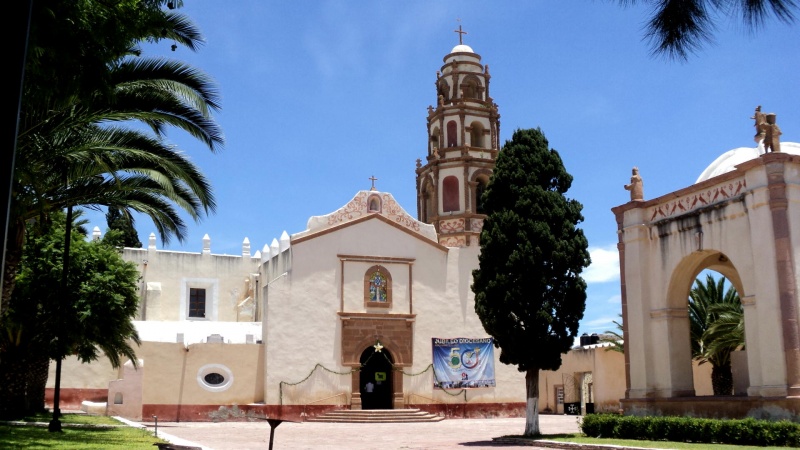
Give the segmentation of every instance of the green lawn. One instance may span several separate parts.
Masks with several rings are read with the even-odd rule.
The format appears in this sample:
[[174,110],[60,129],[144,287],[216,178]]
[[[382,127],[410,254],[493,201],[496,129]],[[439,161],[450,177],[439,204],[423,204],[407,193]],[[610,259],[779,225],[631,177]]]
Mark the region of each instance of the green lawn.
[[[7,449],[40,449],[57,450],[66,449],[73,450],[128,449],[154,450],[153,444],[167,441],[156,438],[151,431],[130,427],[110,417],[96,416],[77,414],[64,414],[61,419],[63,432],[59,433],[50,433],[46,426],[37,426],[33,423],[48,423],[52,416],[40,416],[23,419],[31,425],[14,425],[0,424],[0,448]],[[73,428],[69,424],[97,425],[104,428]]]
[[[584,436],[580,434],[561,434],[557,435],[545,435],[535,439],[542,440],[611,446],[622,446],[646,448],[661,449],[680,449],[701,450],[705,449],[718,450],[769,450],[786,449],[786,447],[766,447],[700,443],[690,443],[659,441],[631,440],[621,439],[593,438]],[[530,440],[531,438],[520,436],[504,436],[504,438]]]

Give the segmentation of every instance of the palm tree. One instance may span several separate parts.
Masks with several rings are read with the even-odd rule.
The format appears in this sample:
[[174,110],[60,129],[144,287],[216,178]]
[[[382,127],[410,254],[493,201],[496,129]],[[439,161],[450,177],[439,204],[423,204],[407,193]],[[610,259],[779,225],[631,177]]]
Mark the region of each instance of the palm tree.
[[[162,59],[130,58],[114,63],[109,70],[110,92],[100,92],[90,100],[55,109],[45,108],[40,105],[27,105],[24,111],[20,135],[10,218],[9,245],[7,252],[1,311],[5,309],[13,287],[13,277],[20,259],[24,240],[24,222],[36,218],[44,220],[49,212],[72,206],[100,207],[109,206],[121,209],[127,214],[134,210],[149,216],[154,222],[163,241],[167,243],[173,235],[182,241],[185,236],[186,226],[173,204],[196,220],[215,208],[210,186],[196,167],[177,149],[164,142],[163,135],[167,126],[176,127],[189,133],[215,152],[223,142],[221,130],[211,116],[211,111],[219,109],[218,92],[212,80],[202,72],[185,64]],[[152,129],[152,135],[129,127],[130,121],[138,121]]]
[[[10,212],[7,250],[5,258],[0,320],[6,315],[25,240],[26,223],[32,219],[47,224],[52,213],[77,206],[118,208],[126,214],[137,211],[151,218],[165,244],[173,236],[183,240],[187,231],[180,210],[196,221],[216,208],[210,184],[195,165],[178,149],[165,142],[164,131],[169,127],[185,130],[214,152],[223,144],[222,132],[210,114],[219,108],[218,93],[214,82],[201,71],[182,63],[156,58],[140,58],[135,43],[168,37],[194,50],[202,37],[188,19],[178,14],[166,13],[166,21],[152,22],[150,28],[145,27],[123,51],[110,56],[103,74],[93,74],[94,90],[83,80],[74,92],[56,92],[51,89],[37,89],[37,83],[26,84],[17,145],[18,152]],[[1,349],[2,354],[0,383],[6,384],[10,378],[34,371],[30,358],[16,359]],[[151,133],[129,126],[134,121],[150,128]],[[14,342],[17,336],[7,327],[8,342]],[[68,248],[65,244],[63,267],[68,267]],[[119,336],[106,336],[110,345]],[[0,404],[10,405],[6,399],[0,398]],[[13,366],[20,370],[9,370]]]
[[622,323],[622,315],[620,312],[619,317],[619,321],[614,320],[612,321],[616,327],[616,331],[612,330],[606,330],[604,334],[600,337],[600,342],[608,343],[612,345],[605,350],[608,351],[613,351],[621,353],[625,353],[624,346],[624,329]]
[[717,281],[709,273],[704,284],[700,279],[695,280],[695,285],[690,292],[688,308],[689,312],[692,354],[693,358],[702,364],[708,362],[712,365],[712,384],[714,395],[731,395],[733,391],[733,381],[730,356],[733,351],[744,348],[744,316],[739,294],[732,286],[724,291],[725,277],[720,277]]
[[748,29],[755,30],[764,25],[767,19],[775,18],[784,23],[792,23],[795,18],[795,11],[798,5],[794,0],[627,0],[616,0],[623,6],[644,3],[652,5],[652,15],[646,27],[646,35],[653,43],[653,53],[666,55],[671,58],[686,59],[689,53],[697,51],[705,44],[712,42],[715,25],[715,15],[731,18],[740,18]]

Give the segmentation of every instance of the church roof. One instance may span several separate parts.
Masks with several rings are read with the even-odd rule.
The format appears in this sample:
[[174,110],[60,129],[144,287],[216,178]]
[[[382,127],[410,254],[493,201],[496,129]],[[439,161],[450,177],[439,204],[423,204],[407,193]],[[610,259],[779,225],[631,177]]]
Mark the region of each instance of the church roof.
[[[756,158],[763,154],[765,150],[762,144],[755,148],[746,147],[742,147],[730,150],[724,153],[714,160],[701,174],[698,178],[695,183],[699,183],[706,180],[714,177],[734,170],[737,165]],[[788,142],[781,142],[780,145],[781,152],[796,155],[800,155],[800,143]]]
[[381,215],[390,221],[415,233],[428,240],[438,243],[436,231],[434,226],[416,220],[401,207],[390,193],[384,192],[361,190],[349,202],[337,210],[329,214],[311,217],[308,221],[306,230],[293,235],[292,239],[312,234],[372,215]]

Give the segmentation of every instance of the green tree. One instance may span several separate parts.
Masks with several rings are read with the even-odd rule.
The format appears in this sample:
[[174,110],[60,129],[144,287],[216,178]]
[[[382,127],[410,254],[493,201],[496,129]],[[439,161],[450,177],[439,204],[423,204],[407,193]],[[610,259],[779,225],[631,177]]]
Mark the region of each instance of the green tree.
[[[74,205],[119,207],[128,215],[131,209],[152,218],[165,244],[173,234],[181,241],[185,234],[185,226],[173,203],[196,220],[214,207],[210,186],[195,167],[175,148],[163,141],[167,127],[183,129],[215,151],[223,142],[222,132],[211,116],[211,111],[219,109],[219,95],[213,80],[201,71],[180,62],[140,56],[137,43],[167,38],[194,50],[203,41],[199,32],[187,17],[160,8],[166,1],[129,0],[122,2],[45,0],[36,4],[45,25],[33,26],[31,53],[40,56],[31,58],[26,74],[10,215],[3,290],[0,312],[4,311],[13,289],[16,269],[22,254],[26,220],[45,220],[48,213]],[[88,74],[86,79],[77,79],[56,89],[49,77],[48,58],[65,73]],[[86,45],[104,47],[101,69],[95,62],[97,55],[81,53]],[[107,37],[96,30],[115,29],[120,21],[127,22],[120,33]],[[157,167],[159,158],[182,162],[169,168]],[[131,122],[138,122],[150,128],[151,134],[130,127]],[[132,174],[121,190],[119,173],[124,171]],[[64,29],[57,39],[48,34],[50,29]],[[126,196],[112,195],[107,191],[126,191]],[[85,43],[86,39],[95,39],[91,45]],[[138,182],[141,192],[134,194]],[[67,41],[65,49],[58,46]]]
[[560,367],[562,354],[568,352],[572,345],[585,309],[586,284],[579,274],[590,264],[587,239],[577,225],[583,220],[580,203],[565,196],[573,178],[566,170],[558,153],[550,147],[541,129],[516,130],[498,154],[496,166],[483,196],[486,217],[480,239],[479,268],[474,271],[472,289],[475,294],[475,310],[487,332],[501,350],[500,359],[501,363],[516,365],[519,371],[526,373],[526,418],[525,435],[539,435],[538,406],[538,382],[540,370],[556,370]]
[[[166,142],[164,134],[169,127],[184,130],[215,151],[223,142],[221,131],[210,114],[219,108],[217,87],[205,73],[180,62],[142,57],[138,44],[167,38],[194,51],[202,40],[199,32],[187,18],[169,9],[163,10],[166,0],[124,0],[120,2],[106,2],[98,0],[44,0],[36,3],[31,35],[30,56],[27,63],[17,147],[18,151],[10,212],[0,319],[6,314],[26,238],[26,224],[32,220],[46,225],[54,212],[79,205],[97,208],[104,206],[120,208],[125,215],[137,211],[151,218],[165,244],[173,235],[182,241],[186,228],[178,210],[197,220],[216,207],[210,185],[200,172],[180,150]],[[0,353],[0,365],[17,365],[12,353]],[[130,126],[135,122],[146,125],[150,132]],[[0,372],[12,377],[15,372],[3,368]],[[8,329],[9,342],[14,341],[14,330]],[[8,376],[3,376],[0,384],[9,385]],[[10,404],[3,397],[0,404]]]
[[[114,1],[92,0],[35,0],[33,4],[25,73],[26,99],[57,108],[88,99],[109,89],[108,64],[126,55],[140,54],[139,42],[171,41],[194,50],[202,40],[199,32],[186,17],[173,8],[182,7],[182,0],[120,0]],[[166,8],[171,2],[173,9]]]
[[654,54],[665,55],[671,58],[686,59],[690,53],[694,53],[706,44],[713,42],[713,35],[718,19],[737,19],[742,21],[747,29],[756,31],[772,18],[784,23],[793,23],[798,4],[793,0],[615,0],[623,6],[644,3],[652,7],[652,14],[646,26],[646,36],[652,43]]
[[693,358],[702,364],[707,362],[712,365],[712,386],[714,395],[733,395],[733,380],[730,356],[733,351],[744,348],[744,314],[739,295],[733,286],[724,289],[726,279],[722,276],[717,280],[708,273],[704,284],[700,279],[695,280],[695,286],[691,289],[688,301],[692,351]]
[[109,207],[106,214],[106,220],[109,232],[117,232],[115,233],[106,233],[104,240],[113,246],[122,247],[141,248],[142,244],[134,225],[134,218],[130,215],[125,213],[116,207]]
[[[19,373],[5,374],[15,379],[16,386],[0,386],[10,391],[6,395],[17,400],[12,404],[3,404],[0,412],[7,417],[43,409],[48,360],[74,355],[84,362],[92,362],[104,353],[114,368],[121,366],[122,357],[136,361],[133,344],[138,345],[139,339],[133,321],[138,309],[137,285],[139,274],[135,265],[125,261],[114,247],[103,241],[87,242],[85,234],[73,232],[71,238],[71,253],[68,289],[65,293],[53,286],[60,286],[62,273],[62,255],[65,239],[64,214],[56,213],[51,224],[45,225],[48,230],[31,230],[8,314],[3,319],[6,332],[0,340],[4,355],[19,356],[8,360],[13,363],[0,365],[0,371],[14,369],[26,371],[30,376],[23,376]],[[18,408],[23,404],[25,411],[12,411],[10,407]],[[43,227],[42,223],[32,223],[29,228]]]

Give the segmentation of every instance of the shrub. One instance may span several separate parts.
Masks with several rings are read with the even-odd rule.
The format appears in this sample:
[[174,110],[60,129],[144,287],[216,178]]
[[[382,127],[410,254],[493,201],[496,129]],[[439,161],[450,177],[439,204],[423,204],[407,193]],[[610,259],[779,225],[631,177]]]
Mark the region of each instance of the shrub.
[[784,420],[780,421],[773,421],[750,419],[711,419],[680,417],[659,417],[649,416],[643,417],[623,416],[608,414],[589,414],[584,416],[580,426],[583,433],[588,436],[593,437],[663,441],[764,446],[800,446],[800,424]]

